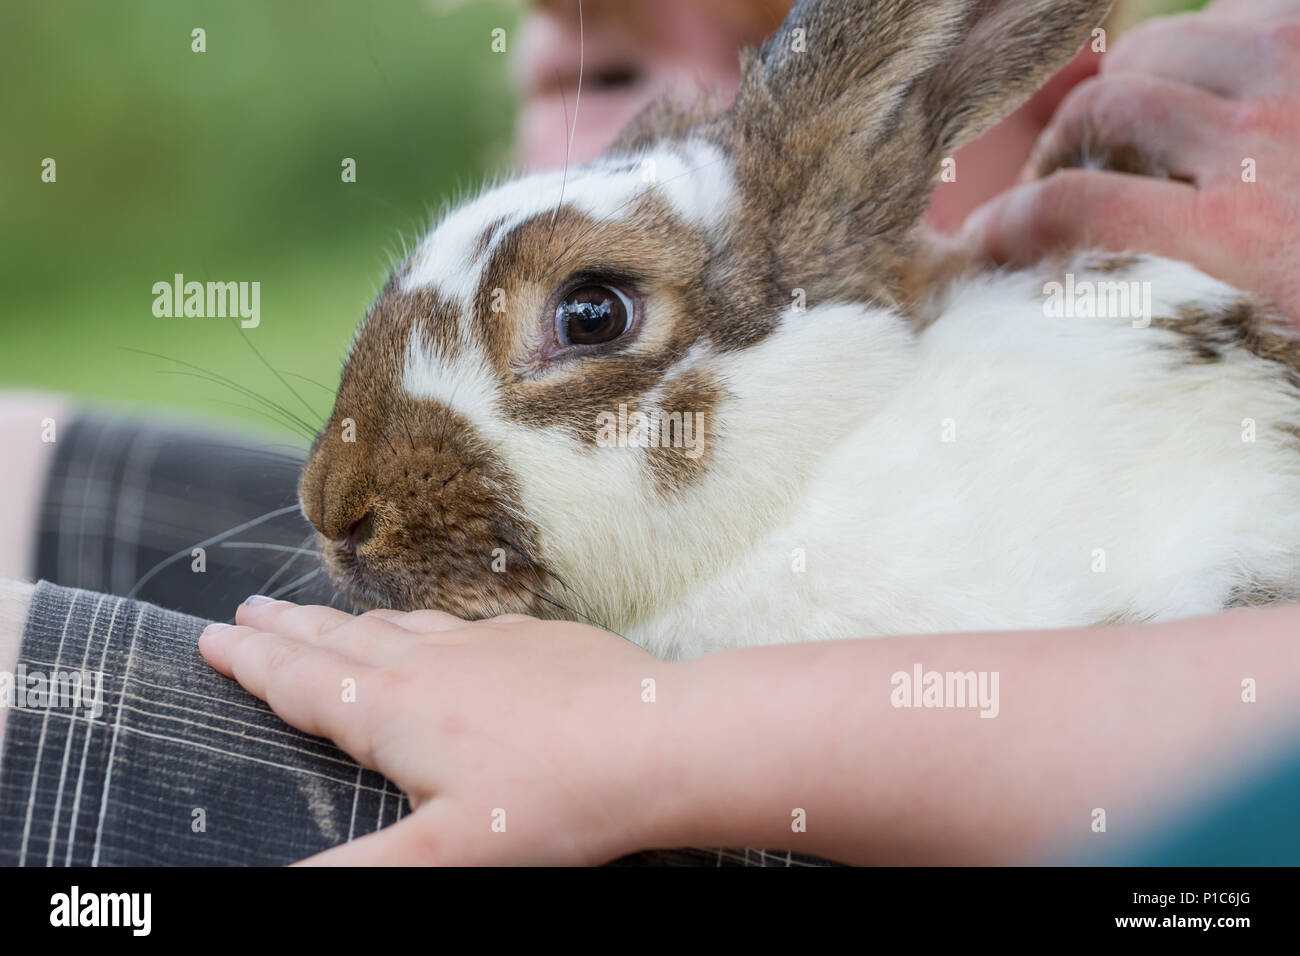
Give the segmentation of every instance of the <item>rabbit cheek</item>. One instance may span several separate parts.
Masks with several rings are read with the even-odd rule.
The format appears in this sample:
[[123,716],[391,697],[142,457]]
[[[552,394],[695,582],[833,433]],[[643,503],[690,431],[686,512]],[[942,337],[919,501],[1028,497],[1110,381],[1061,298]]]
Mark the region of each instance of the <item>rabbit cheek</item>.
[[723,398],[723,389],[720,382],[705,371],[692,370],[683,373],[665,387],[663,398],[649,418],[653,424],[651,441],[646,444],[646,466],[653,485],[661,496],[670,497],[701,481],[708,470],[716,431],[716,410]]

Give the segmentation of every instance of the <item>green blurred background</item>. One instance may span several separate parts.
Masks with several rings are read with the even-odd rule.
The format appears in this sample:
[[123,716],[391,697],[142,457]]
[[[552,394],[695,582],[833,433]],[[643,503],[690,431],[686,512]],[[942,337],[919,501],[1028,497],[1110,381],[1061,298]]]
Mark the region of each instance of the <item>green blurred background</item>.
[[[301,411],[288,389],[249,350],[249,341],[322,416],[327,411],[346,344],[405,238],[415,238],[442,202],[508,165],[513,109],[508,57],[490,51],[491,30],[514,25],[517,7],[483,0],[451,5],[430,0],[5,0],[0,5],[0,217],[0,324],[0,387],[31,386],[158,413],[184,411],[287,431],[247,398],[184,373],[176,363],[131,351],[138,348],[204,368]],[[152,285],[179,272],[193,280],[261,282],[261,326],[244,334],[228,319],[154,317]],[[344,156],[356,159],[358,182],[346,185],[339,177]],[[57,160],[57,183],[40,181],[43,158]],[[206,29],[206,53],[191,52],[191,30]],[[1141,0],[1148,9],[1187,7],[1181,0]]]
[[[218,385],[174,373],[181,367],[128,349],[142,349],[200,366],[287,404],[296,401],[247,346],[246,337],[322,415],[329,408],[330,394],[296,375],[333,388],[347,342],[405,239],[418,235],[442,201],[506,164],[514,111],[506,56],[491,52],[491,30],[514,25],[516,7],[485,2],[443,6],[427,0],[226,0],[218,2],[67,0],[0,2],[0,217],[1,387],[34,386],[110,403],[189,411],[277,428],[251,401]],[[179,272],[188,280],[261,281],[261,325],[245,333],[221,318],[156,318],[151,287]],[[342,158],[357,160],[357,183],[341,182]],[[57,183],[40,181],[43,158],[57,162]],[[206,29],[206,53],[191,52],[193,28]]]

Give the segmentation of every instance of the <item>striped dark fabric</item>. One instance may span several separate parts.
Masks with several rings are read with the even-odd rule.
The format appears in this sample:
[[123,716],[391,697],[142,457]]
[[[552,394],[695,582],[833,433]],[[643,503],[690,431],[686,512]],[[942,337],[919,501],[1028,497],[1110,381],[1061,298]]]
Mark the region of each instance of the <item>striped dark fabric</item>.
[[43,583],[37,589],[23,637],[16,675],[24,675],[26,687],[72,685],[71,674],[82,675],[81,693],[34,698],[9,713],[0,768],[0,862],[9,865],[284,865],[394,822],[410,811],[404,796],[380,775],[363,769],[329,742],[290,729],[263,703],[211,669],[197,653],[197,638],[207,622],[135,601]]
[[67,586],[137,598],[163,607],[210,620],[226,620],[248,594],[261,593],[305,603],[342,603],[323,571],[315,551],[313,530],[298,509],[296,486],[304,452],[292,446],[276,446],[240,437],[96,416],[82,416],[61,429],[39,519],[36,577]]

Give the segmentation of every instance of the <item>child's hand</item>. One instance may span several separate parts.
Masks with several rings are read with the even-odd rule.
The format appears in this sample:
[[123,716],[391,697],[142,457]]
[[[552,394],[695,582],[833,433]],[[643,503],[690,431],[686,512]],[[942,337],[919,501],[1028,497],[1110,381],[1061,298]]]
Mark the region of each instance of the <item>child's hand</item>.
[[1269,297],[1300,325],[1300,278],[1294,267],[1300,252],[1300,20],[1298,0],[1218,0],[1205,13],[1153,20],[1119,40],[1101,60],[1101,75],[1081,83],[1066,98],[1043,134],[1027,174],[1036,178],[1041,161],[1064,155],[1082,141],[1122,150],[1131,145],[1177,177],[1169,180],[1079,169],[1064,170],[1009,191],[972,214],[964,233],[995,262],[1027,264],[1056,249],[1098,247],[1118,251],[1150,252],[1189,262],[1215,277]]
[[330,608],[262,599],[239,606],[236,626],[212,625],[200,639],[200,651],[213,666],[268,703],[285,721],[307,732],[330,738],[362,764],[387,776],[408,795],[415,812],[392,827],[314,857],[312,862],[346,864],[593,864],[652,844],[658,787],[644,783],[662,772],[665,709],[643,702],[643,679],[664,680],[672,668],[619,637],[592,627],[511,615],[473,623],[437,611],[375,611],[356,617]]

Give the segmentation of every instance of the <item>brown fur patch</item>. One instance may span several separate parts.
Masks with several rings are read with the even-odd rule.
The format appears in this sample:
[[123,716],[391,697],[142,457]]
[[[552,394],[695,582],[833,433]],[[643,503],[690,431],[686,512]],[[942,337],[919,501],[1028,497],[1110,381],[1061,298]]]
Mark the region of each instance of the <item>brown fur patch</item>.
[[[566,205],[557,214],[543,213],[525,220],[500,239],[485,269],[474,302],[475,331],[492,365],[502,378],[519,375],[526,359],[522,349],[530,333],[535,340],[553,335],[553,299],[578,278],[632,286],[656,313],[650,320],[674,330],[670,351],[680,355],[701,329],[680,321],[672,306],[701,278],[699,263],[708,258],[710,248],[702,233],[683,224],[660,199],[649,196],[604,222]],[[491,312],[492,296],[500,288],[508,304],[508,314]],[[615,348],[626,351],[633,340],[623,340]]]
[[1112,276],[1130,271],[1141,262],[1140,257],[1120,254],[1101,254],[1095,257],[1084,260],[1083,266],[1087,271],[1105,276]]
[[1300,598],[1300,592],[1294,587],[1275,587],[1267,585],[1252,585],[1235,589],[1225,604],[1225,608],[1261,607],[1293,602]]
[[662,436],[659,446],[647,450],[647,461],[658,489],[664,496],[680,492],[701,479],[707,470],[708,453],[718,432],[715,414],[724,396],[723,388],[714,376],[700,370],[690,370],[672,380],[656,405],[662,414],[669,416],[670,428],[661,429],[670,433]]
[[1131,611],[1114,612],[1095,622],[1094,627],[1105,627],[1120,626],[1130,624],[1140,624],[1149,622],[1152,617],[1148,614],[1142,614]]
[[[598,415],[626,406],[637,409],[692,346],[706,344],[721,352],[754,344],[772,331],[780,310],[780,292],[730,268],[703,231],[685,225],[662,198],[649,192],[616,221],[601,222],[570,207],[524,221],[499,241],[475,297],[475,319],[479,340],[504,387],[503,411],[511,418],[535,428],[559,428],[590,445],[596,442]],[[639,329],[610,346],[539,366],[529,362],[528,344],[553,335],[553,308],[556,297],[575,282],[607,281],[632,294],[642,312]],[[518,312],[508,322],[490,311],[491,295],[500,288]],[[702,460],[689,470],[698,475]]]
[[917,230],[913,254],[903,265],[897,284],[900,305],[918,333],[939,317],[934,305],[937,296],[954,282],[966,276],[993,268],[995,264],[987,258],[983,249],[976,244],[936,233],[924,227]]
[[482,232],[477,240],[473,254],[474,259],[478,260],[486,255],[491,243],[496,236],[503,224],[503,219],[497,219],[490,223]]
[[[307,517],[319,530],[320,550],[330,574],[354,603],[403,609],[440,608],[474,619],[511,611],[554,617],[555,608],[544,596],[557,586],[542,560],[537,529],[524,514],[513,478],[465,420],[446,407],[413,399],[401,390],[407,338],[417,327],[437,342],[450,345],[448,327],[454,324],[456,310],[427,288],[404,294],[391,282],[369,315],[347,365],[331,419],[319,435],[300,480],[299,493]],[[343,543],[350,526],[368,513],[373,519],[373,534],[357,548]],[[351,419],[355,441],[344,440],[346,419]]]
[[1285,370],[1286,378],[1293,386],[1300,387],[1300,339],[1286,331],[1283,321],[1275,312],[1253,297],[1244,295],[1219,309],[1208,309],[1195,305],[1183,305],[1174,317],[1152,318],[1151,325],[1178,333],[1182,338],[1182,346],[1189,361],[1202,364],[1220,361],[1229,349],[1242,349],[1262,359],[1275,363]]
[[673,99],[661,99],[651,103],[622,131],[607,150],[608,155],[636,154],[668,141],[685,139],[693,132],[717,116],[727,106],[711,97],[703,97],[685,102]]

